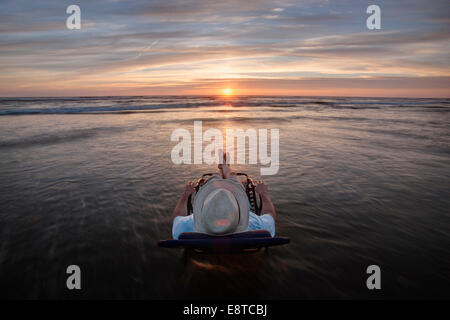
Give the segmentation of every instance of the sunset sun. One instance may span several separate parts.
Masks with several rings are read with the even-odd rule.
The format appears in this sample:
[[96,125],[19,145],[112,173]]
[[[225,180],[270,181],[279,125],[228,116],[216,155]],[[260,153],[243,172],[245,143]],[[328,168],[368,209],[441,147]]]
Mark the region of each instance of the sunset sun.
[[232,94],[232,90],[229,88],[225,88],[224,90],[224,94],[228,96]]

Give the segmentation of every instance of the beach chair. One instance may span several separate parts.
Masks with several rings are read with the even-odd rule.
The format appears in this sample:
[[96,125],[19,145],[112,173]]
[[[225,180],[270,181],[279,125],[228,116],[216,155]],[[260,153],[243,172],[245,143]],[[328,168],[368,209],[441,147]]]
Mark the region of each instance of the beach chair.
[[182,233],[177,240],[172,239],[159,241],[158,245],[161,247],[170,248],[184,248],[193,250],[200,253],[227,253],[250,252],[256,252],[264,248],[281,245],[289,243],[289,239],[284,237],[272,237],[268,231],[264,230],[256,230],[221,236],[214,236],[201,233],[191,232]]
[[[217,236],[194,232],[185,232],[180,235],[178,240],[173,239],[165,240],[161,240],[157,243],[160,247],[171,248],[183,248],[200,253],[236,253],[255,252],[259,251],[263,248],[268,248],[272,246],[277,246],[287,244],[290,240],[285,237],[272,237],[267,230],[253,230],[234,234]],[[254,182],[246,173],[237,173],[238,176],[245,176],[246,180],[244,184],[248,198],[250,203],[251,209],[255,214],[260,215],[262,204],[261,197],[256,194]],[[197,180],[195,187],[197,193],[201,186],[207,182],[207,178],[213,175],[212,173],[207,173]],[[192,199],[190,195],[187,204],[187,209],[188,215],[193,214]]]

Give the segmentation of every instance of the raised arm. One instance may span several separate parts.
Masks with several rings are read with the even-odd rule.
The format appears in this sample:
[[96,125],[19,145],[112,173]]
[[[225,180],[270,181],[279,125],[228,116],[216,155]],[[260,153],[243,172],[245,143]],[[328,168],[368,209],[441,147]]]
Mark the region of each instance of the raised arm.
[[262,204],[261,214],[268,214],[272,216],[275,221],[276,215],[276,213],[275,208],[269,196],[268,191],[267,185],[262,182],[263,181],[258,181],[255,189],[257,193],[261,196]]
[[189,196],[193,193],[195,189],[193,183],[194,182],[187,182],[184,188],[181,196],[173,212],[172,219],[175,219],[175,217],[180,216],[186,216],[187,214],[187,203]]

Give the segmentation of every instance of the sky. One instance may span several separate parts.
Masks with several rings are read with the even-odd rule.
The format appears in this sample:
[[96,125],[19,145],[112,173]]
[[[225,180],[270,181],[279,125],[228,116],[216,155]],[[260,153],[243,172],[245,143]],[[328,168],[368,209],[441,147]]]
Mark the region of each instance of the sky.
[[[291,0],[194,0],[134,1],[104,0],[100,1],[50,0],[26,1],[18,0],[0,1],[0,97],[49,96],[146,95],[221,95],[227,87],[236,95],[372,96],[450,98],[450,6],[447,0],[418,1]],[[369,30],[366,25],[366,9],[371,3],[381,7],[381,30]],[[81,10],[81,30],[69,30],[66,26],[67,6],[77,4]]]

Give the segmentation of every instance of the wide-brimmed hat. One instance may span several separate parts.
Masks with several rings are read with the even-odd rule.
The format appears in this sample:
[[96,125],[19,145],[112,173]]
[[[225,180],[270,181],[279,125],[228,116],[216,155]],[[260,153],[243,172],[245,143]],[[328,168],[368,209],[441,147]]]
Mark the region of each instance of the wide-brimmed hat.
[[194,231],[214,235],[220,235],[248,231],[249,209],[249,201],[241,183],[233,180],[213,177],[204,185],[200,189],[195,196],[193,203],[194,225]]

